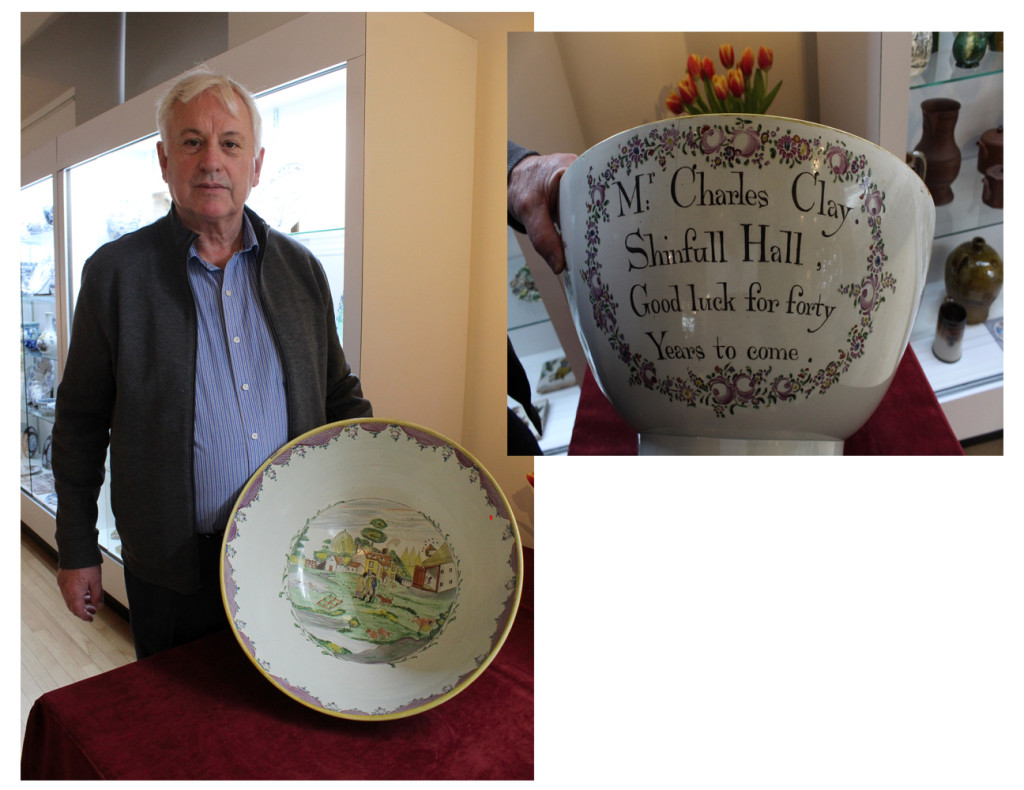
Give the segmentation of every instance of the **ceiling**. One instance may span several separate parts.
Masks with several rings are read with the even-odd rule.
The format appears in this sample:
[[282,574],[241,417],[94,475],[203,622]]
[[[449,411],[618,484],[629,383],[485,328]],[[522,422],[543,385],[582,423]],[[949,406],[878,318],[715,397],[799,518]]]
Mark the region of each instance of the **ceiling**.
[[35,12],[21,12],[21,44],[23,45],[44,29],[48,25],[62,15],[59,13]]

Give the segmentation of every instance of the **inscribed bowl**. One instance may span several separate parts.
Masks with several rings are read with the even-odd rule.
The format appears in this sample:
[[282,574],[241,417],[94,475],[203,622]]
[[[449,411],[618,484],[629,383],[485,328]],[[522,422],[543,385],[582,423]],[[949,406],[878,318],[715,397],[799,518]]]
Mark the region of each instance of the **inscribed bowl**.
[[639,433],[641,454],[704,453],[842,453],[842,442],[866,422],[886,392],[906,346],[923,291],[934,226],[935,208],[922,181],[898,157],[858,137],[824,126],[772,116],[703,115],[656,122],[617,134],[586,151],[566,171],[560,185],[560,227],[568,261],[564,279],[572,317],[596,380],[617,411]]
[[502,645],[514,619],[522,588],[522,549],[515,519],[497,483],[466,450],[428,429],[403,422],[361,419],[330,424],[293,440],[272,456],[253,476],[238,499],[225,536],[221,576],[224,604],[237,640],[261,673],[283,692],[310,707],[342,718],[379,720],[403,717],[435,707],[461,691],[483,672]]

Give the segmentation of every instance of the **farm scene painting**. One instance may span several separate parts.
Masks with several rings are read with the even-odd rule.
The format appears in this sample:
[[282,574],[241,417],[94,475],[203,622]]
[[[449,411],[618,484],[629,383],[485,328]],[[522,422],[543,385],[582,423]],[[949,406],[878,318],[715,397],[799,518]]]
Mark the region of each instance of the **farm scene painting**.
[[291,541],[282,595],[290,601],[297,626],[325,654],[360,663],[397,663],[430,646],[454,614],[459,586],[458,561],[437,525],[429,517],[399,503],[373,499],[338,502],[313,515]]

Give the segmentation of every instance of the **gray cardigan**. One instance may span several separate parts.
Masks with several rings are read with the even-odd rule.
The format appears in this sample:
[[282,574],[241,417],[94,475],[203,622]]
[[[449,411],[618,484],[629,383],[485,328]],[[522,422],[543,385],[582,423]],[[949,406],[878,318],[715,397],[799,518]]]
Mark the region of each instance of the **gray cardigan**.
[[[168,216],[102,247],[85,263],[66,365],[57,394],[51,456],[58,499],[57,538],[60,566],[68,569],[94,566],[102,561],[97,542],[97,499],[104,477],[104,465],[109,441],[111,478],[111,504],[122,543],[122,559],[133,574],[146,581],[185,593],[198,589],[193,482],[193,445],[197,317],[186,268],[189,249],[196,235],[182,226],[173,208]],[[290,439],[331,421],[371,415],[371,407],[346,361],[335,328],[334,308],[323,268],[305,247],[267,226],[253,211],[245,208],[259,242],[259,287],[271,331],[277,341],[285,376]]]

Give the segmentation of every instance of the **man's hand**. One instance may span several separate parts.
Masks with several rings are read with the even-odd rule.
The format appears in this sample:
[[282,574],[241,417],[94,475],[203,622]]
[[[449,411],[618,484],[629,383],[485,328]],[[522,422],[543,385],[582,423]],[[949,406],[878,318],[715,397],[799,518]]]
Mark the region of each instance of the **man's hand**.
[[94,566],[85,568],[68,570],[59,568],[57,575],[57,583],[69,611],[82,620],[91,622],[103,600],[103,593],[101,581],[101,566]]
[[564,153],[541,156],[532,155],[524,158],[513,168],[508,181],[508,212],[523,225],[533,246],[544,259],[555,274],[560,274],[566,266],[561,239],[554,226],[554,220],[557,216],[559,183],[564,172],[577,157],[573,154]]

